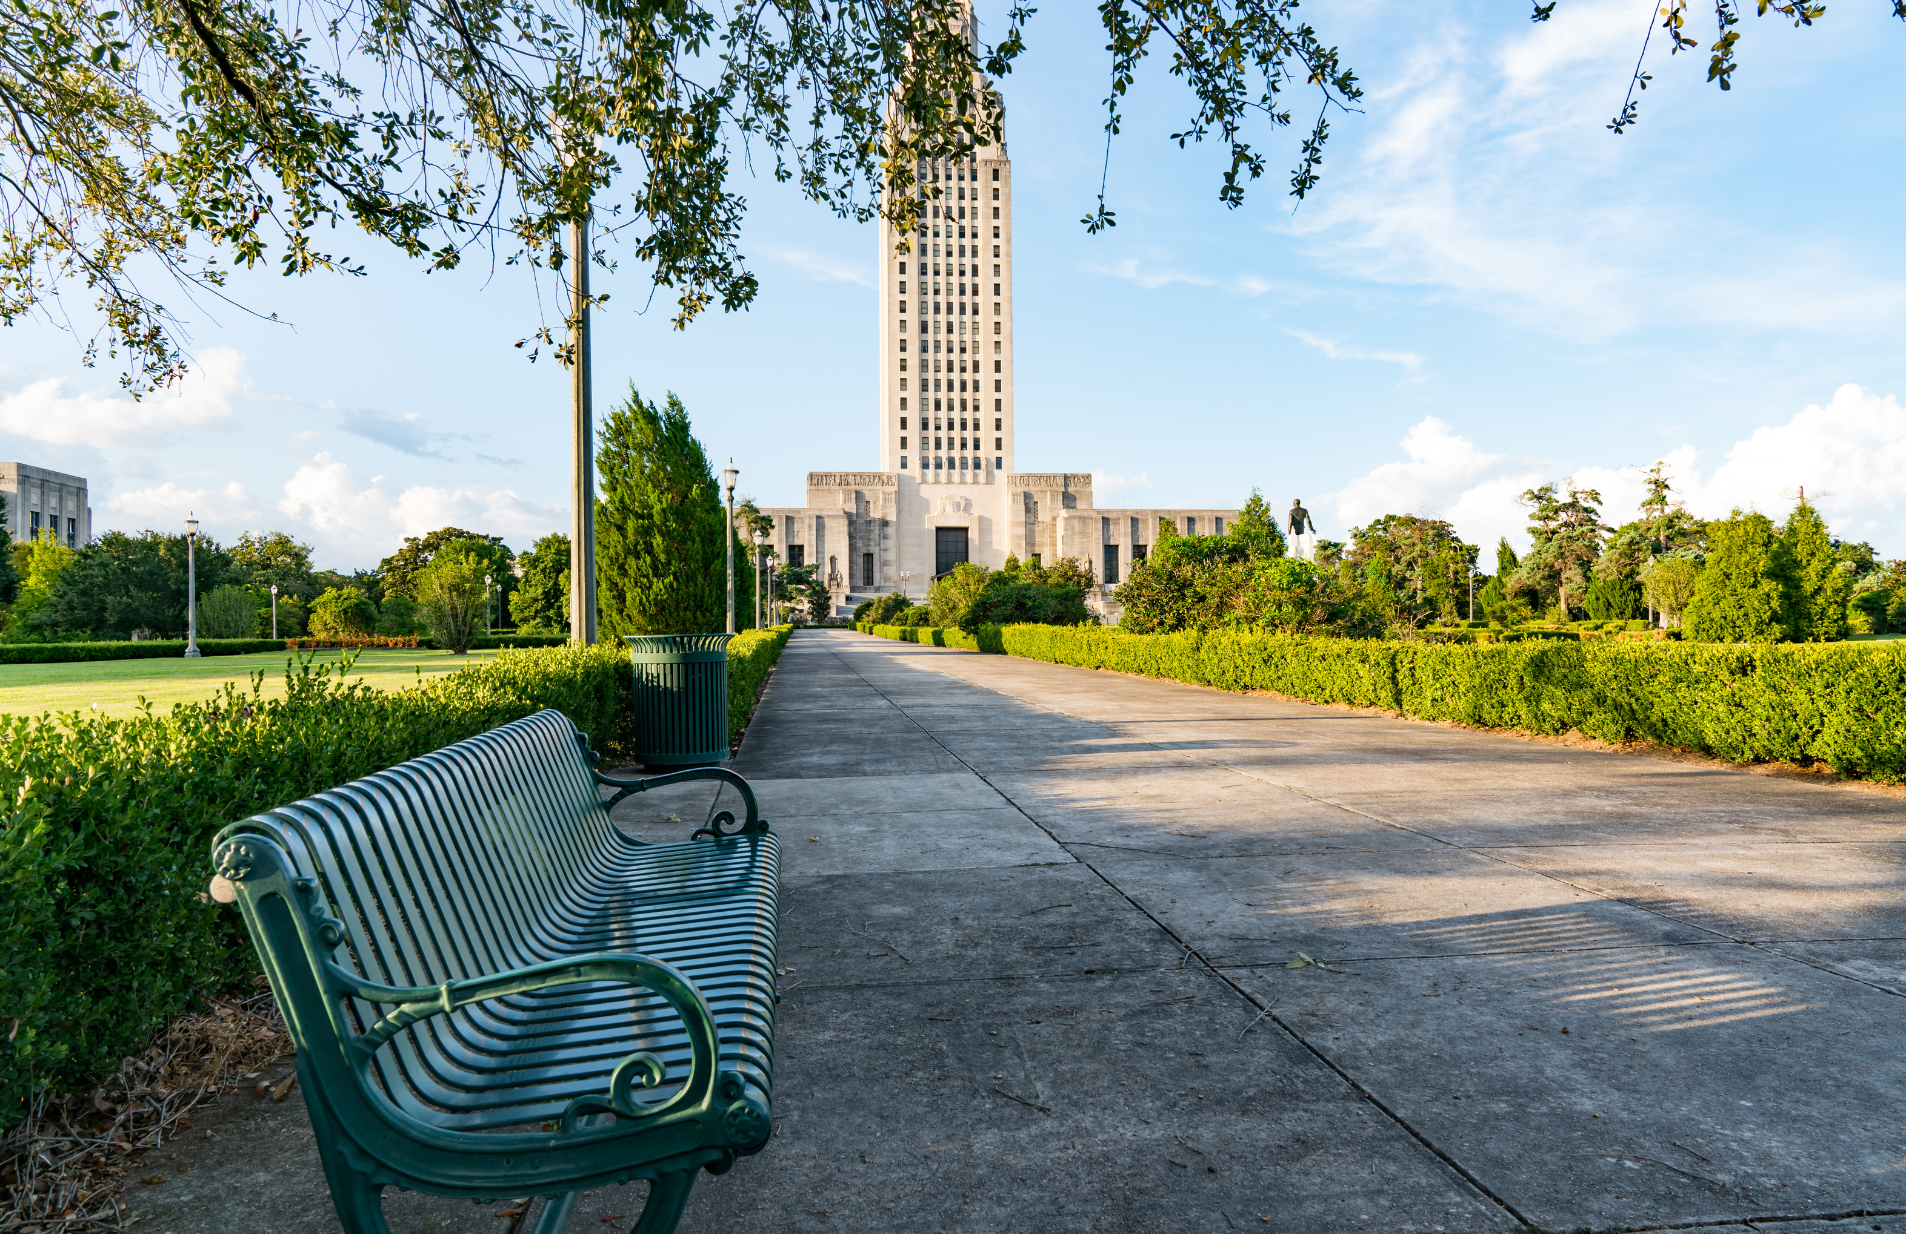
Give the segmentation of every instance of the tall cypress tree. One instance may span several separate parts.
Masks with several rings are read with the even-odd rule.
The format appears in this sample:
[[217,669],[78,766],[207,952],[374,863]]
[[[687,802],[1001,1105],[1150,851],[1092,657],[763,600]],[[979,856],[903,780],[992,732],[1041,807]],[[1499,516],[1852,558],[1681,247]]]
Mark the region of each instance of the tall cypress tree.
[[[599,632],[606,641],[628,634],[718,632],[724,629],[726,598],[724,511],[718,484],[703,446],[693,435],[687,411],[671,392],[664,407],[644,401],[632,385],[627,399],[610,414],[600,430],[597,465],[601,493],[596,512],[596,556]],[[737,627],[751,602],[753,583],[746,552],[736,540]]]
[[1843,640],[1848,636],[1847,608],[1853,582],[1849,574],[1840,569],[1839,554],[1820,515],[1803,497],[1788,518],[1782,533],[1793,559],[1795,588],[1793,640],[1819,642]]
[[1790,547],[1767,516],[1735,510],[1729,519],[1707,524],[1709,551],[1684,617],[1684,630],[1689,640],[1714,642],[1770,642],[1790,640],[1796,620],[1794,568]]

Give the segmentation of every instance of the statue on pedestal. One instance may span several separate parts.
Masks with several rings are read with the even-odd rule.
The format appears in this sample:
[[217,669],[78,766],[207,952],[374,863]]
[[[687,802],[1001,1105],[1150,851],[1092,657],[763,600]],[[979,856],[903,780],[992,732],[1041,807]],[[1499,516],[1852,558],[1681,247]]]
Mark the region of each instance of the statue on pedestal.
[[1301,504],[1301,499],[1293,499],[1288,521],[1292,556],[1307,561],[1314,561],[1316,538],[1316,529],[1309,513]]

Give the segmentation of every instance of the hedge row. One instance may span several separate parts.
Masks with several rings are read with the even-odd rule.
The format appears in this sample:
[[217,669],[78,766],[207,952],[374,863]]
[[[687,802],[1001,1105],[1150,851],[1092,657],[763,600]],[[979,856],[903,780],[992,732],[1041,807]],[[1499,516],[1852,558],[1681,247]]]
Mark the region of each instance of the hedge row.
[[1740,762],[1820,760],[1841,773],[1891,782],[1906,780],[1906,645],[1770,644],[1534,640],[1486,646],[1221,632],[1137,635],[1104,628],[1015,625],[968,635],[966,644],[933,640],[934,631],[869,626],[866,632],[947,646],[963,645],[1056,663],[1126,672],[1232,690],[1264,690],[1318,702],[1377,707],[1420,718],[1554,734],[1574,730],[1605,741],[1644,740]]
[[878,625],[863,623],[855,627],[862,632],[893,640],[913,642],[931,646],[959,648],[1000,654],[1004,649],[999,640],[1000,626],[982,626],[973,631],[952,627]]
[[[60,643],[34,643],[0,644],[0,664],[27,663],[53,663],[182,657],[187,644],[186,640],[145,640]],[[197,643],[204,656],[240,655],[285,650],[285,640],[263,639],[204,639]]]
[[[632,670],[626,648],[598,647],[514,651],[404,690],[386,691],[340,677],[309,655],[288,677],[284,698],[261,697],[262,672],[246,690],[231,685],[206,702],[118,718],[84,714],[0,717],[0,1095],[0,1129],[16,1122],[30,1093],[43,1086],[77,1092],[128,1055],[207,987],[257,970],[238,917],[203,902],[210,837],[229,822],[402,762],[549,706],[564,712],[606,752],[626,743],[632,722]],[[786,627],[740,636],[731,649],[731,715],[743,724],[787,636]]]

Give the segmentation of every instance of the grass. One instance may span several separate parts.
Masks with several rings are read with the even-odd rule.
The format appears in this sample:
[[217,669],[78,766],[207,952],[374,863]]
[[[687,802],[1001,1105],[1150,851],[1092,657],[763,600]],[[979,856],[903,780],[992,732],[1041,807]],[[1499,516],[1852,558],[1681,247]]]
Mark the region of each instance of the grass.
[[[263,692],[267,698],[283,695],[288,652],[270,652],[243,656],[84,662],[78,663],[0,665],[0,714],[88,711],[109,714],[129,714],[137,709],[141,696],[163,712],[176,702],[204,700],[216,693],[227,680],[249,692],[252,674],[264,670]],[[474,651],[464,656],[431,650],[377,650],[359,653],[350,675],[381,689],[397,689],[417,683],[418,673],[431,678],[495,656],[495,651]],[[313,663],[337,662],[340,652],[322,650]]]

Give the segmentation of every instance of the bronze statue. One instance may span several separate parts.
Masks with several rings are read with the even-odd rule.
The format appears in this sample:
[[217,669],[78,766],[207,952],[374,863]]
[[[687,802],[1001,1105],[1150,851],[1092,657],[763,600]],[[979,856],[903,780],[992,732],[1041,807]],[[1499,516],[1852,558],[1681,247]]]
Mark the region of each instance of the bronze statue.
[[1301,504],[1301,499],[1293,499],[1292,507],[1289,516],[1288,523],[1290,534],[1294,537],[1317,533],[1309,513]]

